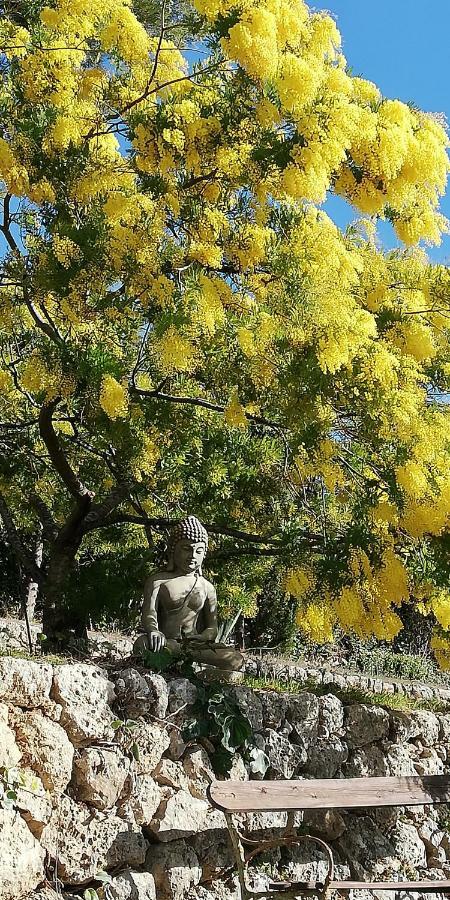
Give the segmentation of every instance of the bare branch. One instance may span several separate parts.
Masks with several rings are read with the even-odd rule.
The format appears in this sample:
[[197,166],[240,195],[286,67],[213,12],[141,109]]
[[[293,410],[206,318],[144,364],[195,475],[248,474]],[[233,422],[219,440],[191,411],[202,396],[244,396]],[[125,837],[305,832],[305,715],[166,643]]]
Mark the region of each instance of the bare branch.
[[[133,383],[132,388],[137,395],[146,398],[160,400],[168,402],[195,406],[222,413],[226,412],[226,406],[209,401],[202,398],[195,397],[171,395],[161,392],[158,387],[152,391],[141,389],[137,387]],[[272,428],[279,432],[281,428],[280,424],[267,419],[263,417],[245,413],[250,422]]]
[[61,446],[53,426],[52,414],[62,398],[58,397],[42,407],[39,416],[39,431],[48,451],[52,463],[70,493],[76,500],[85,504],[87,498],[91,501],[94,495],[82,482],[71,467]]

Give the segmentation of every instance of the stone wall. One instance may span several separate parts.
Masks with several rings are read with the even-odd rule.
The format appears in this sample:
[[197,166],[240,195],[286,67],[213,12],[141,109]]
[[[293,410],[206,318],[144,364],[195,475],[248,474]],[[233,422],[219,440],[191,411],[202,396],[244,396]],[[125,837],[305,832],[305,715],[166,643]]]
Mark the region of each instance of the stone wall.
[[[54,666],[5,656],[0,659],[0,772],[20,780],[14,799],[0,798],[0,900],[62,900],[82,897],[87,886],[97,884],[99,897],[109,900],[233,900],[239,896],[229,868],[232,862],[222,814],[210,808],[205,795],[213,773],[205,746],[184,743],[181,733],[196,697],[196,687],[186,679],[165,677],[131,668],[106,673],[96,666],[80,663]],[[450,758],[450,716],[420,710],[407,714],[359,704],[344,706],[332,693],[317,697],[310,692],[294,695],[252,691],[243,685],[229,687],[248,717],[271,763],[265,778],[435,774],[447,772]],[[416,877],[441,878],[450,876],[450,838],[435,809],[411,808],[399,811],[311,814],[307,824],[332,842],[339,877]],[[324,859],[307,845],[275,860],[295,881],[323,876]],[[250,815],[242,827],[254,829],[282,827],[285,814]],[[244,780],[249,777],[243,758],[235,757],[231,777]],[[94,877],[100,872],[109,872],[110,881],[101,888]],[[254,875],[263,884],[264,871]]]

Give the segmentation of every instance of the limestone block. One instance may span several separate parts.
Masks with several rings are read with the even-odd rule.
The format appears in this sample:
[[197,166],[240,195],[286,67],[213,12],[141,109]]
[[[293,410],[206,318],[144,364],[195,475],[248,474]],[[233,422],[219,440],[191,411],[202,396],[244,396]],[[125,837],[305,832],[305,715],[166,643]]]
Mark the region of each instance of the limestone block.
[[420,723],[413,719],[410,714],[399,710],[393,710],[389,712],[391,735],[393,740],[400,743],[405,743],[413,739],[418,735],[420,727]]
[[21,781],[21,785],[16,789],[17,797],[16,804],[33,835],[39,840],[44,826],[50,819],[52,808],[50,798],[40,778],[30,769],[20,767],[20,771]]
[[385,757],[388,768],[388,774],[392,776],[397,776],[416,775],[415,762],[418,756],[418,750],[413,744],[391,744],[386,752]]
[[156,900],[156,890],[153,876],[147,872],[134,872],[130,870],[126,870],[119,875],[113,878],[104,888],[104,900]]
[[215,778],[214,773],[208,755],[204,749],[196,746],[188,749],[183,760],[183,768],[188,781],[188,789],[192,795],[202,800],[206,800],[208,786]]
[[52,793],[60,793],[64,791],[71,778],[74,749],[64,729],[57,723],[46,717],[39,711],[21,712],[17,709],[12,715],[12,720],[17,742],[22,754],[22,762],[39,775],[46,789]]
[[17,810],[0,808],[0,900],[18,900],[32,891],[43,881],[45,876],[44,867],[45,852],[33,835]]
[[425,747],[420,754],[420,758],[415,761],[415,770],[418,775],[432,775],[443,774],[445,771],[445,765],[440,755],[432,747]]
[[170,727],[168,731],[170,743],[166,751],[166,756],[172,760],[177,761],[182,758],[187,746],[185,742],[182,738],[181,732],[175,727]]
[[209,804],[204,801],[194,797],[189,792],[181,790],[170,794],[161,804],[153,820],[149,825],[150,830],[159,840],[164,842],[177,840],[197,833],[205,828],[207,814],[209,810]]
[[21,753],[16,741],[14,733],[8,724],[8,709],[6,705],[0,703],[0,768],[10,768],[16,766],[21,758]]
[[198,859],[193,849],[183,840],[178,840],[171,843],[157,846],[151,846],[147,855],[146,867],[153,875],[155,881],[157,900],[187,900],[191,895],[191,889],[199,883],[202,874]]
[[415,867],[425,867],[427,863],[425,844],[421,839],[414,825],[399,820],[394,828],[390,833],[389,837],[395,851],[396,856],[405,863],[407,863]]
[[344,833],[346,826],[343,816],[336,810],[308,810],[304,812],[303,823],[307,828],[307,830],[311,830],[326,841],[334,841]]
[[233,853],[227,830],[225,825],[221,832],[212,830],[203,831],[192,837],[189,841],[190,846],[194,849],[200,865],[202,869],[202,882],[209,881],[215,877],[220,877],[222,870],[233,868],[235,864]]
[[338,737],[334,737],[327,740],[318,740],[310,749],[308,753],[308,757],[304,772],[310,776],[318,778],[331,778],[335,776],[338,771],[348,758],[348,748]]
[[328,872],[329,867],[327,858],[324,852],[313,842],[309,841],[305,841],[300,844],[292,846],[289,851],[289,857],[283,867],[283,874],[294,881],[319,881],[323,882]]
[[49,823],[44,827],[41,838],[41,844],[53,861],[57,860],[59,877],[67,884],[82,885],[92,879],[99,870],[108,870],[117,867],[139,867],[144,863],[147,845],[140,828],[136,824],[127,822],[115,815],[102,813],[63,795],[54,809]]
[[417,831],[419,836],[423,842],[427,852],[430,855],[434,854],[436,849],[442,845],[447,850],[449,838],[443,830],[441,830],[435,820],[427,817],[417,825]]
[[319,714],[319,736],[325,738],[334,735],[340,736],[343,734],[344,712],[344,708],[342,702],[333,694],[326,694],[318,698]]
[[282,777],[286,779],[291,778],[306,761],[307,757],[307,753],[303,747],[291,744],[289,740],[282,734],[278,733],[272,729],[267,729],[262,732],[262,736],[264,741],[264,749],[269,761],[268,775],[274,777]]
[[416,734],[422,744],[426,747],[433,747],[437,744],[439,739],[440,725],[438,717],[434,713],[429,710],[415,710],[410,713],[410,717],[416,728]]
[[235,685],[230,690],[230,695],[237,703],[241,711],[248,719],[252,727],[253,731],[257,732],[262,730],[263,724],[263,708],[261,699],[259,695],[245,685]]
[[115,682],[115,688],[117,699],[126,718],[134,719],[143,716],[152,716],[163,719],[167,713],[169,691],[166,680],[160,675],[156,673],[149,673],[141,674],[136,669],[130,668],[122,671]]
[[346,777],[354,777],[381,776],[389,774],[389,767],[387,758],[384,754],[384,750],[382,745],[375,744],[354,750],[350,754],[344,770]]
[[305,692],[295,696],[290,695],[289,698],[287,712],[287,719],[291,723],[299,744],[306,750],[315,742],[318,734],[319,714],[319,702],[317,697],[313,693]]
[[[136,774],[151,774],[159,763],[164,753],[170,745],[170,738],[166,729],[162,726],[155,722],[150,723],[140,722],[138,727],[132,731],[132,739],[135,746],[135,753],[136,757],[133,763],[133,767]],[[126,750],[129,745],[129,735],[119,733],[117,739],[119,744]]]
[[81,750],[75,759],[73,775],[73,787],[76,798],[100,810],[107,809],[115,805],[121,796],[130,770],[131,762],[130,758],[124,755],[119,748],[115,749],[106,749],[92,747]]
[[130,795],[127,799],[127,805],[131,808],[134,819],[137,824],[146,826],[150,824],[165,796],[165,792],[150,775],[136,775]]
[[82,663],[55,666],[51,698],[62,705],[61,724],[66,730],[72,742],[76,747],[95,740],[110,740],[115,736],[111,724],[115,717],[109,705],[115,698],[113,685],[100,668]]
[[168,682],[169,697],[168,704],[168,708],[171,715],[179,712],[183,712],[195,704],[197,697],[197,690],[194,684],[185,678],[175,678]]
[[351,706],[346,707],[344,717],[346,732],[346,740],[349,747],[354,748],[370,744],[387,736],[389,728],[389,715],[386,710],[380,707],[370,707],[363,704],[356,704]]
[[450,714],[446,714],[438,716],[439,723],[440,727],[440,741],[445,744],[450,744]]
[[286,721],[286,715],[289,702],[288,696],[274,691],[265,691],[260,694],[262,706],[264,727],[279,730],[282,726],[285,727]]
[[381,880],[399,871],[401,864],[396,856],[395,849],[371,818],[367,816],[359,816],[349,815],[345,817],[347,829],[335,844],[339,853],[348,863],[351,869],[359,879],[363,879],[369,874],[376,880]]
[[156,782],[161,785],[170,787],[175,790],[180,789],[189,790],[189,780],[185,770],[184,765],[181,761],[174,761],[170,759],[163,758],[154,770],[153,776]]
[[0,700],[11,705],[29,709],[46,706],[49,702],[53,673],[53,667],[45,663],[37,663],[25,659],[9,657],[0,657]]

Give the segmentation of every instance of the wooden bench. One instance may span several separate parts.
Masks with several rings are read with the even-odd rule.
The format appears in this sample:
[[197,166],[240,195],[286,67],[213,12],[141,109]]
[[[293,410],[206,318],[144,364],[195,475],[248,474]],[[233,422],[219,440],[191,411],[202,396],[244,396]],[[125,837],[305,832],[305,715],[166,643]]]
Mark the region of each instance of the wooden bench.
[[[332,849],[325,841],[313,834],[297,834],[292,826],[294,810],[366,809],[450,803],[450,776],[438,776],[376,777],[339,779],[283,781],[213,781],[209,788],[209,798],[214,807],[224,812],[236,861],[242,900],[256,897],[274,900],[282,895],[285,900],[295,900],[299,895],[327,897],[332,891],[345,892],[356,889],[450,893],[450,880],[386,882],[339,881],[334,879],[334,865]],[[270,882],[266,891],[254,891],[248,885],[247,866],[256,855],[281,846],[291,846],[304,841],[315,842],[325,852],[328,862],[328,872],[323,882]],[[288,825],[282,836],[265,840],[256,840],[243,836],[233,822],[233,814],[277,811],[288,812]]]

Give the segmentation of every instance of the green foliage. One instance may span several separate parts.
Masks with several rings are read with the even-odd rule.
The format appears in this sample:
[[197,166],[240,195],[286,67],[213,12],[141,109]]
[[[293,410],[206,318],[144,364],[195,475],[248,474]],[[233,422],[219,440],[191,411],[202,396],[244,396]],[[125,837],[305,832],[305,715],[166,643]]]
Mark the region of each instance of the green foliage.
[[249,764],[251,772],[264,775],[268,765],[267,757],[261,749],[254,744],[252,726],[240,708],[229,689],[222,685],[202,683],[196,678],[197,698],[191,712],[192,720],[183,731],[183,739],[187,741],[206,739],[215,748],[210,756],[216,775],[223,776],[229,774],[234,753],[239,752]]

